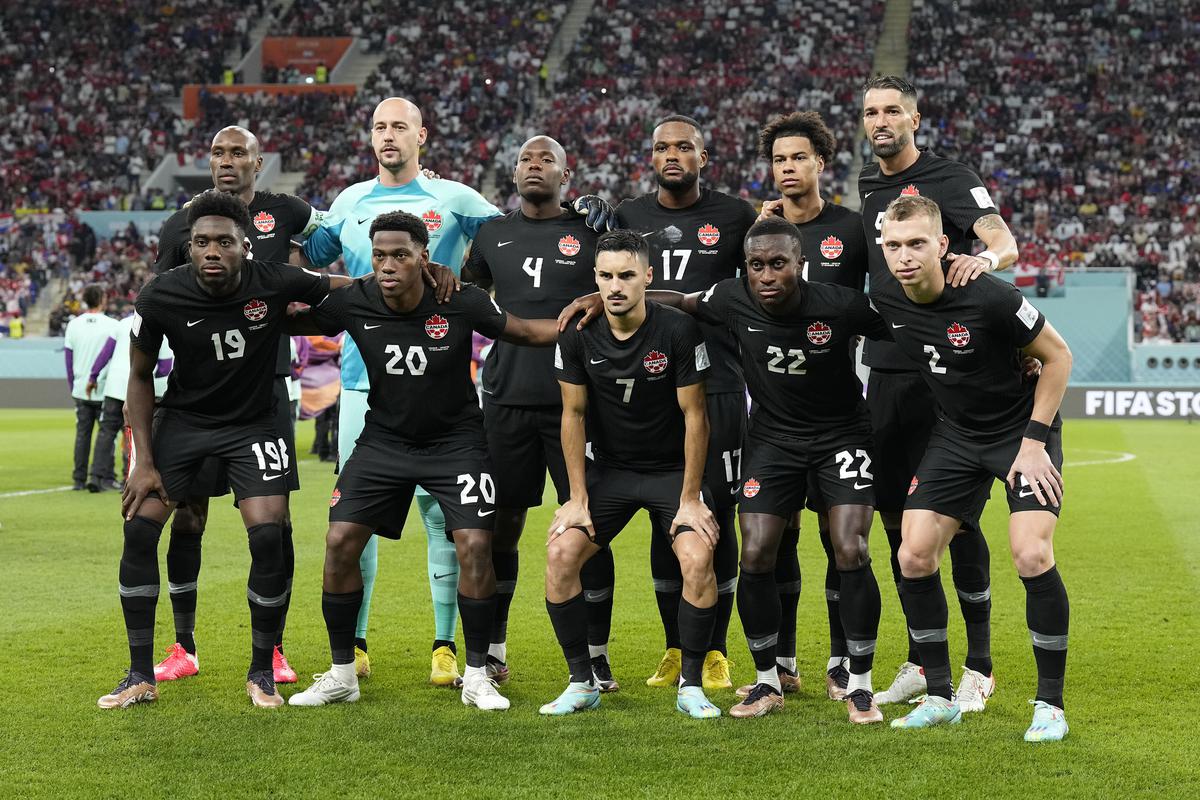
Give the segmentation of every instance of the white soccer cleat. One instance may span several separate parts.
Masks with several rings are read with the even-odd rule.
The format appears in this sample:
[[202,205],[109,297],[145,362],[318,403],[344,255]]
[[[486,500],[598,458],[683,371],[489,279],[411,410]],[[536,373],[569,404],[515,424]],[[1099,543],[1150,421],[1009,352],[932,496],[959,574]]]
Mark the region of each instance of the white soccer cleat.
[[964,671],[957,691],[954,698],[963,713],[978,712],[984,711],[987,701],[992,695],[995,689],[995,681],[992,675],[985,676],[981,673],[964,667]]
[[333,675],[332,670],[325,673],[314,675],[315,683],[303,691],[292,695],[288,700],[288,704],[292,706],[320,706],[328,704],[343,702],[354,702],[361,698],[357,680],[351,685],[345,684]]
[[506,710],[510,708],[510,701],[499,693],[496,682],[484,676],[470,676],[464,679],[461,695],[462,701],[465,705],[473,705],[482,710]]
[[876,694],[874,698],[877,705],[902,703],[927,692],[927,684],[923,670],[919,665],[906,661],[901,666],[891,685],[885,690]]

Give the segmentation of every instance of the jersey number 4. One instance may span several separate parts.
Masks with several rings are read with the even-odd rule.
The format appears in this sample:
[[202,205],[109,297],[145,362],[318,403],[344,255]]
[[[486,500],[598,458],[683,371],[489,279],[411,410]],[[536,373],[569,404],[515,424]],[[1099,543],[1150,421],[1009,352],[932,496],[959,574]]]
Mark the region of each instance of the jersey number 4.
[[540,288],[541,275],[543,264],[543,258],[539,257],[526,257],[522,268],[524,272],[533,278],[533,288]]

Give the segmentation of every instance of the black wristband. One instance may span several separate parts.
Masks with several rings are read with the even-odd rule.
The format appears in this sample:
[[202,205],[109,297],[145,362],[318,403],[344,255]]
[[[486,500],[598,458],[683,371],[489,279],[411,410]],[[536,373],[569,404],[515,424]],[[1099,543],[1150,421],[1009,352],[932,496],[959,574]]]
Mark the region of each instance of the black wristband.
[[1025,438],[1045,443],[1048,437],[1050,430],[1050,426],[1035,420],[1030,420],[1023,434]]

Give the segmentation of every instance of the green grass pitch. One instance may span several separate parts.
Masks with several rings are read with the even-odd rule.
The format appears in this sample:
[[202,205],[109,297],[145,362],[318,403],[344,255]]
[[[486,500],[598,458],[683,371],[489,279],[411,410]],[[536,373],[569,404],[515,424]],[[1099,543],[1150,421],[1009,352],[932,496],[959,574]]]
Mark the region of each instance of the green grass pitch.
[[[99,711],[95,699],[113,687],[128,659],[116,589],[121,533],[117,493],[13,494],[68,484],[73,418],[69,411],[2,411],[0,420],[0,672],[6,684],[0,695],[0,797],[579,797],[1194,797],[1200,795],[1196,686],[1200,537],[1195,505],[1200,426],[1179,422],[1069,422],[1066,427],[1067,503],[1055,547],[1073,605],[1066,705],[1072,732],[1063,744],[1034,746],[1022,742],[1034,688],[1034,666],[1024,619],[1024,593],[1009,560],[1003,501],[991,503],[983,524],[992,548],[996,695],[983,715],[971,715],[957,728],[912,732],[849,726],[843,706],[824,699],[822,673],[827,652],[822,554],[809,517],[800,547],[804,579],[798,638],[803,688],[779,714],[759,720],[690,721],[674,711],[670,692],[645,687],[663,646],[648,573],[648,526],[642,516],[616,543],[618,582],[611,654],[621,693],[605,696],[600,710],[567,719],[543,719],[535,712],[564,686],[565,669],[543,606],[544,533],[552,508],[531,511],[510,630],[511,711],[487,714],[462,705],[456,692],[427,685],[432,624],[425,568],[425,537],[414,514],[402,542],[383,541],[370,638],[374,670],[358,704],[315,709],[253,710],[242,688],[250,641],[244,586],[249,562],[244,532],[229,502],[215,502],[205,540],[198,610],[199,677],[163,685],[159,702],[122,711]],[[300,464],[305,489],[292,497],[298,559],[287,639],[289,656],[303,679],[328,667],[328,651],[319,603],[327,500],[335,477],[307,454]],[[885,686],[903,655],[902,618],[888,570],[886,543],[877,525],[872,546],[884,604],[875,674],[876,688]],[[750,680],[753,670],[735,613],[729,639],[735,682]],[[156,650],[173,641],[166,593],[159,604]],[[951,592],[951,651],[958,665],[964,651],[963,630]],[[300,450],[307,451],[313,423],[300,426]],[[714,696],[723,709],[735,702],[731,691]]]

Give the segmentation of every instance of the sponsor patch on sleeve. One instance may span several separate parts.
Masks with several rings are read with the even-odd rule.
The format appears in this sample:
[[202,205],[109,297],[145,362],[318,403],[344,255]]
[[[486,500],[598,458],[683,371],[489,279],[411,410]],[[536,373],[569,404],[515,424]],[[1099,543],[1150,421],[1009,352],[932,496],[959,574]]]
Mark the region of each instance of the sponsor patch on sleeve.
[[701,371],[710,367],[710,360],[707,351],[706,344],[702,342],[695,347],[695,367],[697,371]]
[[1023,299],[1022,304],[1016,313],[1017,318],[1025,325],[1027,329],[1032,330],[1038,319],[1039,313],[1036,308],[1032,306],[1028,299]]
[[971,194],[979,208],[994,208],[995,206],[986,187],[979,186],[971,189]]

